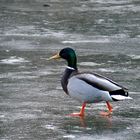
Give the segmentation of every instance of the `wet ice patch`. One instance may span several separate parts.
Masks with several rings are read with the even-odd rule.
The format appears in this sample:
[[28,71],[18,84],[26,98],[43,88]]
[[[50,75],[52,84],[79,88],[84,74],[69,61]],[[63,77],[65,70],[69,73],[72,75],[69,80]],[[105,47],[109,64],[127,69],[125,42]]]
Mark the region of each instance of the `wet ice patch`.
[[4,118],[6,116],[2,114],[1,113],[0,118]]
[[100,70],[98,71],[105,72],[109,72],[114,73],[115,71],[116,70],[105,68],[101,68],[97,70]]
[[59,38],[63,38],[67,35],[63,32],[61,31],[58,32],[47,29],[42,27],[41,30],[42,30],[41,32],[34,26],[19,26],[15,29],[12,29],[5,32],[3,36],[5,36],[9,37],[7,36],[18,37],[16,36],[21,37],[29,37],[27,38],[31,37],[30,38],[34,37],[45,38],[43,37],[47,38],[45,37],[49,38],[52,37]]
[[55,130],[56,128],[56,126],[52,125],[46,125],[44,126],[43,127],[50,130]]
[[35,73],[37,74],[36,75],[41,76],[50,75],[54,73],[49,70],[48,71],[46,67],[45,69],[41,69]]
[[38,75],[35,75],[35,74],[31,72],[25,72],[27,71],[23,72],[14,72],[4,73],[0,74],[0,78],[4,78],[13,79],[19,79],[17,80],[24,79],[31,79],[38,78]]
[[79,65],[86,66],[95,66],[102,65],[97,63],[91,62],[82,62],[80,63],[79,64]]
[[140,55],[129,55],[131,58],[135,60],[140,59]]
[[76,137],[73,135],[66,135],[62,137],[65,138],[71,138],[72,139]]
[[23,63],[28,62],[30,61],[23,59],[25,58],[15,56],[11,56],[10,58],[0,60],[0,63],[5,64],[9,64],[13,65]]
[[97,39],[93,40],[95,39],[89,40],[72,40],[62,41],[63,44],[67,44],[68,43],[72,44],[83,43],[109,43],[111,41],[109,39],[105,38],[101,39]]
[[[31,26],[27,25],[29,26],[19,26],[13,29],[6,31],[4,35],[7,36],[24,36],[26,34],[28,35],[34,33],[32,32],[36,31],[35,27],[30,25]],[[28,33],[29,34],[27,34],[27,33]]]
[[21,111],[22,112],[10,113],[8,114],[4,117],[8,120],[13,121],[22,119],[26,120],[27,119],[35,119],[38,117],[34,114],[28,113],[24,111],[23,112]]

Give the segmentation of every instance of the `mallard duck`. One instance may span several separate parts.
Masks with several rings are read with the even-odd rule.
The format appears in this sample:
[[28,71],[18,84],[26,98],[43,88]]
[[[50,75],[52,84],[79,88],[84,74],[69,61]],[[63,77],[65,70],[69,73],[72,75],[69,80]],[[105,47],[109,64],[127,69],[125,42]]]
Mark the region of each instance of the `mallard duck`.
[[62,58],[66,60],[68,64],[62,77],[61,82],[62,87],[66,94],[75,99],[79,100],[82,104],[82,105],[81,109],[79,113],[73,113],[69,115],[74,116],[84,116],[85,114],[85,108],[87,103],[97,103],[103,101],[105,101],[108,109],[108,112],[103,112],[100,114],[104,115],[108,115],[112,114],[112,106],[110,103],[110,101],[118,101],[126,99],[132,99],[128,94],[127,88],[124,87],[113,81],[108,78],[96,73],[86,72],[79,72],[77,66],[77,59],[75,51],[71,48],[65,48],[60,51],[60,52],[53,56],[49,58],[49,60],[53,59],[57,59]]

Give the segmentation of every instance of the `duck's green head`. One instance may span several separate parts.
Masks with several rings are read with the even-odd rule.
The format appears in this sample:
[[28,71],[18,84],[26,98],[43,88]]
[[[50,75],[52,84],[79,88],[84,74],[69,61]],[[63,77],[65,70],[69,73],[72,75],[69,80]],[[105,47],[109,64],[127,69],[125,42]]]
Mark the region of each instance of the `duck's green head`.
[[57,59],[61,58],[65,59],[68,63],[68,66],[73,68],[76,69],[77,69],[77,60],[75,52],[72,48],[65,48],[60,51],[60,52],[53,56],[49,58],[49,60],[52,59]]

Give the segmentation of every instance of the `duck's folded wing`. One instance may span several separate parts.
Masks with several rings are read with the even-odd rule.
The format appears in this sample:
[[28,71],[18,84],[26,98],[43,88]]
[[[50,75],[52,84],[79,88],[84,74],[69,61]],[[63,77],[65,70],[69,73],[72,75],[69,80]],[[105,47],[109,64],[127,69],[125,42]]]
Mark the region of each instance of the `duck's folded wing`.
[[128,90],[128,88],[127,88],[122,85],[121,85],[114,81],[106,77],[96,73],[93,73],[94,76],[95,74],[95,76],[103,78],[111,82],[112,83],[113,83],[118,86],[125,90]]
[[109,91],[114,91],[119,90],[123,88],[124,90],[124,88],[115,82],[107,78],[97,74],[85,73],[80,73],[74,77],[84,81],[86,83],[87,83],[95,88],[99,89],[100,90],[107,91],[111,92]]

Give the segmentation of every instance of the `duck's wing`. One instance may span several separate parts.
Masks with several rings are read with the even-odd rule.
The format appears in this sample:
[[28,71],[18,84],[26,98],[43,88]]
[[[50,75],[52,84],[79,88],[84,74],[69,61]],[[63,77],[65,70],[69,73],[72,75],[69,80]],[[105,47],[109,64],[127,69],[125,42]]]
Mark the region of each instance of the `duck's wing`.
[[118,86],[125,90],[128,90],[128,88],[127,88],[122,85],[121,85],[114,81],[102,75],[95,73],[91,73],[94,75],[98,77],[103,78]]
[[75,74],[75,78],[77,78],[94,87],[95,88],[96,88],[103,91],[109,91],[109,92],[118,90],[123,89],[127,89],[117,83],[111,80],[110,79],[96,73],[80,73],[76,75]]

